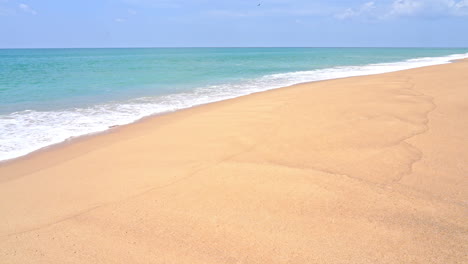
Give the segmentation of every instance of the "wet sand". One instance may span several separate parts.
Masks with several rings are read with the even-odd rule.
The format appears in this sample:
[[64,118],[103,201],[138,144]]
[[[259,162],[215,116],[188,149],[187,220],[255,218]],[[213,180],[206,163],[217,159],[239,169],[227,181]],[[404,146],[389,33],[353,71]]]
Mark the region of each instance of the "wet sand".
[[112,129],[111,132],[83,138],[0,165],[0,263],[269,263],[468,263],[468,60],[455,63],[384,74],[302,84],[197,107],[147,119],[137,123]]

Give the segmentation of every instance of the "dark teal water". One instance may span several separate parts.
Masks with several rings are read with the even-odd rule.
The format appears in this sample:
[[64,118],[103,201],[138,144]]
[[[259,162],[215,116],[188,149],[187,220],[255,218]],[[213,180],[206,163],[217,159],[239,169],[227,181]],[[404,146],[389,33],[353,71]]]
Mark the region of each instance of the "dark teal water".
[[0,50],[0,160],[19,156],[44,146],[59,142],[71,137],[104,130],[113,125],[129,123],[147,115],[165,112],[302,82],[378,73],[437,64],[446,63],[451,59],[467,57],[468,49],[360,48],[142,48],[138,49],[20,49]]

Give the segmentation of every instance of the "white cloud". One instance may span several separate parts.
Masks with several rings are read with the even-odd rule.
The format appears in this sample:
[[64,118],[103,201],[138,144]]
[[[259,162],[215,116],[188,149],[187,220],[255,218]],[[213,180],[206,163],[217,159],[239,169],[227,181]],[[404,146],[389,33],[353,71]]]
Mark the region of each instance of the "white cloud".
[[335,16],[336,18],[341,19],[345,19],[358,16],[358,14],[354,9],[350,8],[347,9],[343,12],[336,15]]
[[36,11],[26,4],[22,3],[21,2],[18,6],[21,10],[27,13],[29,13],[33,15],[36,15],[37,13]]
[[121,23],[126,21],[126,19],[120,18],[116,18],[114,21],[118,23]]
[[455,7],[458,8],[468,8],[468,0],[463,0],[455,4]]
[[424,6],[421,2],[422,1],[414,0],[397,0],[392,3],[392,7],[390,13],[390,15],[410,15],[416,13],[421,10]]
[[468,15],[468,0],[403,0],[395,0],[392,5],[392,8],[388,15],[391,16],[428,16],[432,17],[443,16],[461,16]]
[[458,15],[468,15],[468,0],[464,0],[454,3],[455,14]]
[[388,19],[398,17],[432,17],[455,16],[463,16],[468,15],[468,0],[393,0],[388,4],[377,7],[374,2],[369,2],[357,8],[349,8],[334,17],[341,19],[347,19],[355,17],[372,17],[380,19]]
[[128,14],[132,15],[136,15],[138,13],[136,11],[132,9],[128,9]]
[[375,3],[371,1],[366,3],[362,5],[358,8],[357,9],[349,8],[347,9],[342,13],[335,15],[336,18],[341,19],[346,19],[356,17],[365,16],[369,17],[374,16],[374,12],[376,8],[376,7]]

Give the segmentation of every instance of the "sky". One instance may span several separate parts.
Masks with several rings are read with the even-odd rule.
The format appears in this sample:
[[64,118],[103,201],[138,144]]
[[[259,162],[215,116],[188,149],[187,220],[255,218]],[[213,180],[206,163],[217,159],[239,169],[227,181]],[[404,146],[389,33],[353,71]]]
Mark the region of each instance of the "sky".
[[0,48],[59,48],[82,47],[468,47],[468,0],[306,0],[90,0],[0,0]]

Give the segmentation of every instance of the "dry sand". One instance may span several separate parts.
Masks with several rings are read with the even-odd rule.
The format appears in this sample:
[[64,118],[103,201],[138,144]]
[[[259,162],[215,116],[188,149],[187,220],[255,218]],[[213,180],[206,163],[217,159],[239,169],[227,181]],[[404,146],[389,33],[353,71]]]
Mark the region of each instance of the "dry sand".
[[304,84],[256,94],[151,118],[138,123],[114,129],[109,133],[88,137],[0,165],[0,263],[191,263],[426,263],[468,263],[468,61],[428,67],[393,73]]

